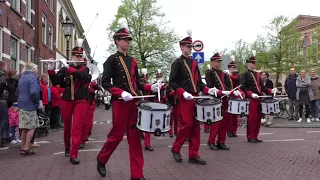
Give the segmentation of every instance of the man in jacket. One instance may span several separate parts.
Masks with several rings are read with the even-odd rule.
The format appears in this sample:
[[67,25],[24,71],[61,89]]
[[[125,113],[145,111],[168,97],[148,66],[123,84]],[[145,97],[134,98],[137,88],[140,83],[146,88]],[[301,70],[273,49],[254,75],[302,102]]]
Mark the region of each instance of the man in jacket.
[[289,119],[287,120],[294,120],[298,119],[299,102],[296,99],[296,90],[297,92],[296,81],[298,76],[294,68],[291,68],[290,71],[290,73],[287,78],[286,78],[284,87],[287,95],[288,95],[289,107]]
[[320,96],[320,77],[319,77],[314,69],[312,69],[310,73],[311,82],[311,86],[314,97],[314,99],[315,100],[311,101],[311,111],[312,117],[311,121],[315,121],[319,122],[319,114]]
[[9,134],[9,129],[8,114],[7,99],[6,95],[7,97],[7,73],[6,75],[7,66],[5,62],[1,61],[0,64],[0,151],[2,150],[6,150],[9,148],[7,147],[2,146],[2,142],[1,144],[2,139],[10,137]]

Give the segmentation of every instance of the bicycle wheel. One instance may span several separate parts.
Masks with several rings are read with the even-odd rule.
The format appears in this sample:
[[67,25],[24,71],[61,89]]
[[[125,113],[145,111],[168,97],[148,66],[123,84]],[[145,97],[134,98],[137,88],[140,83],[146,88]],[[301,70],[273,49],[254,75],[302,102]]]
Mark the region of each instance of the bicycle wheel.
[[288,100],[283,100],[282,103],[283,112],[281,116],[281,118],[285,118],[283,119],[289,118],[289,107]]

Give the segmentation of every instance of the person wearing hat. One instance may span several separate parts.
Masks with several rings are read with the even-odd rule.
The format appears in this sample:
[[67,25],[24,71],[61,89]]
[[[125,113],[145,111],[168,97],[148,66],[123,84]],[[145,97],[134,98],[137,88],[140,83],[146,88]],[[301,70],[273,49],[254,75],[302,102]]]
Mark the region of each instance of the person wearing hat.
[[249,106],[249,110],[250,112],[248,116],[247,129],[247,136],[248,142],[253,143],[263,142],[264,141],[258,139],[259,129],[260,131],[261,120],[262,114],[260,108],[261,110],[260,100],[262,100],[258,97],[263,95],[263,92],[267,94],[274,94],[277,92],[277,88],[269,89],[265,87],[263,83],[259,73],[255,71],[256,67],[256,59],[255,52],[253,52],[253,54],[246,62],[248,67],[248,71],[242,74],[241,77],[241,89],[246,95],[249,99],[250,102]]
[[91,80],[91,76],[87,67],[82,65],[79,61],[83,61],[83,49],[82,47],[83,41],[80,37],[77,41],[77,46],[72,49],[72,61],[78,61],[76,62],[71,62],[69,65],[66,59],[59,60],[63,66],[56,74],[55,69],[55,62],[48,62],[48,73],[53,86],[55,86],[59,84],[63,84],[64,90],[61,100],[61,117],[64,123],[64,134],[65,156],[70,158],[70,162],[73,164],[79,164],[80,161],[77,158],[80,145],[83,135],[83,127],[85,119],[88,106],[87,102],[89,93],[88,87],[86,86]]
[[191,31],[188,31],[188,37],[184,38],[179,42],[182,55],[178,58],[172,63],[170,75],[169,84],[175,92],[179,98],[180,105],[181,111],[181,119],[182,123],[177,136],[173,145],[171,151],[176,162],[182,162],[182,157],[180,153],[180,150],[186,140],[187,137],[189,137],[189,163],[204,165],[206,164],[206,161],[200,158],[198,150],[200,146],[200,125],[199,121],[196,121],[194,116],[195,110],[195,101],[193,100],[194,96],[197,96],[200,91],[206,94],[214,95],[214,88],[210,89],[202,82],[200,73],[198,65],[196,61],[190,57],[193,45],[191,34]]
[[138,64],[136,59],[127,54],[132,38],[127,26],[126,20],[123,18],[118,21],[121,27],[114,35],[113,38],[117,48],[117,52],[108,57],[103,66],[104,69],[102,77],[102,87],[112,94],[111,100],[112,102],[113,126],[108,135],[108,139],[97,156],[97,171],[102,177],[106,177],[106,170],[105,165],[123,138],[126,131],[129,147],[130,161],[131,179],[144,179],[143,170],[144,160],[142,151],[141,140],[142,132],[136,128],[137,114],[137,107],[136,102],[139,100],[133,96],[138,96],[139,90],[149,92],[147,93],[156,92],[161,85],[160,83],[153,84],[153,85],[141,83],[138,71]]
[[[231,89],[230,81],[228,75],[223,72],[220,68],[222,60],[219,52],[216,52],[210,59],[212,68],[206,72],[205,77],[206,83],[207,81],[207,86],[211,88],[214,88],[215,92],[215,96],[219,96],[220,97],[224,95],[226,96],[222,99],[222,107],[221,111],[225,111],[227,108],[227,99],[228,97],[231,93],[230,89]],[[211,125],[210,133],[208,142],[207,144],[211,150],[229,150],[229,149],[225,144],[228,121],[227,116],[226,118],[226,113],[223,113],[223,119]],[[238,91],[234,91],[234,93],[238,93]],[[217,140],[216,142],[216,138],[217,136]]]
[[[231,89],[232,89],[240,85],[240,77],[238,73],[236,68],[237,68],[234,56],[231,56],[232,61],[228,64],[228,70],[226,71],[231,83]],[[228,120],[229,124],[227,130],[228,128],[227,135],[230,137],[237,137],[238,119],[238,115],[237,115],[226,112],[227,113],[228,113]],[[238,87],[239,93],[240,91],[243,98],[244,94]],[[234,96],[238,98],[240,96]]]

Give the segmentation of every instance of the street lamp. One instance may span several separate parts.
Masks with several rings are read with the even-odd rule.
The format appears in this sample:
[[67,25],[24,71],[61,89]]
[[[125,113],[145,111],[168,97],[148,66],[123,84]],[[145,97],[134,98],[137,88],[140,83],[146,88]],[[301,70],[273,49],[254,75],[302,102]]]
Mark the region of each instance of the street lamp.
[[66,39],[66,52],[67,60],[69,60],[70,44],[70,40],[73,34],[74,26],[74,25],[70,20],[68,16],[66,16],[65,22],[62,23],[63,31],[64,31],[64,35]]

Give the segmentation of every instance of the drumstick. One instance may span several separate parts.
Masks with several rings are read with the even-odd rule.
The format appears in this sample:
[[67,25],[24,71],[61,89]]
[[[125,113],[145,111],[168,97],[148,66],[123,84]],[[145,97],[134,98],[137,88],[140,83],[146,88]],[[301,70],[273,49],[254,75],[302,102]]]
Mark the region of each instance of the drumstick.
[[[142,98],[140,99],[144,98],[155,97],[155,95],[145,95],[143,96],[133,96],[133,99],[135,99]],[[123,99],[121,96],[119,99]]]
[[192,98],[197,99],[212,99],[214,97],[210,96],[195,96]]
[[272,97],[274,96],[258,96],[258,98],[265,98]]
[[[231,93],[240,87],[242,85],[240,85],[235,88],[231,90]],[[225,97],[227,95],[223,95],[221,98],[221,99]]]
[[[158,100],[160,103],[160,87],[158,87]],[[157,82],[158,83],[160,83],[159,79]]]

